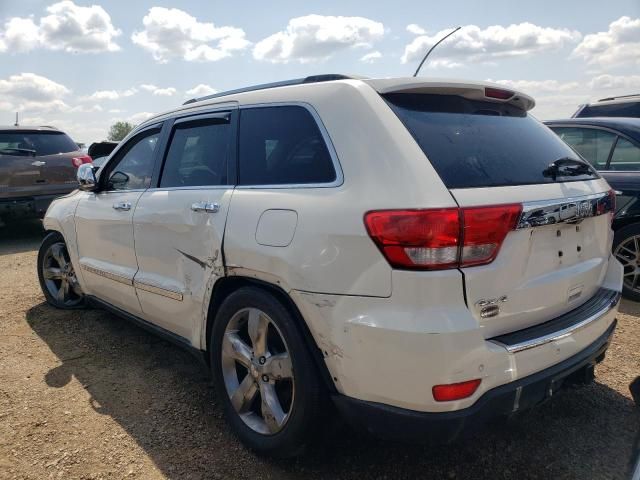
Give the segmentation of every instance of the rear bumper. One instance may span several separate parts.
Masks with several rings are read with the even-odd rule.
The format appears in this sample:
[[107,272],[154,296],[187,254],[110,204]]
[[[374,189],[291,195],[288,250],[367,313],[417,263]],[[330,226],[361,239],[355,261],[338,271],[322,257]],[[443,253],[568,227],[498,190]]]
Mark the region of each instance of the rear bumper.
[[33,197],[9,199],[0,199],[0,217],[7,218],[26,218],[43,217],[52,201],[63,193],[56,195],[45,195]]
[[422,440],[440,443],[452,442],[462,435],[472,433],[493,419],[507,416],[530,408],[549,398],[566,384],[588,377],[596,363],[603,360],[616,325],[615,320],[599,338],[580,352],[549,368],[487,391],[470,407],[454,411],[433,413],[429,412],[421,412],[360,400],[342,395],[333,396],[334,402],[345,418],[355,426],[377,436],[399,440]]

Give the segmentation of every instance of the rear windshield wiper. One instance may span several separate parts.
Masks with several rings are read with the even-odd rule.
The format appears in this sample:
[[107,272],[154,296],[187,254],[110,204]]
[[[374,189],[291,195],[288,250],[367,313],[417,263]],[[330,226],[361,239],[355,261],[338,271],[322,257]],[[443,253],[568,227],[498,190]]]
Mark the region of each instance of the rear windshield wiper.
[[0,155],[25,155],[36,156],[36,150],[31,149],[19,148],[7,148],[3,149],[0,149]]
[[597,174],[588,163],[574,158],[564,157],[553,161],[542,173],[544,177],[551,177],[554,182],[558,176],[571,176],[588,175],[595,176]]

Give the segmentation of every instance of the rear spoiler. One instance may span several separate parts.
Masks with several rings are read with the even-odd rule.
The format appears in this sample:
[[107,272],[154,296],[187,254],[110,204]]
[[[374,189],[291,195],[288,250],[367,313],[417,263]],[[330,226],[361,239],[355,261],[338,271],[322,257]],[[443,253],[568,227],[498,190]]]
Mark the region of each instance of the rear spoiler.
[[479,100],[510,104],[526,111],[531,110],[535,105],[534,99],[528,95],[506,88],[502,85],[489,83],[464,83],[452,81],[426,81],[412,77],[401,79],[362,79],[380,94],[399,93],[415,93],[449,95],[455,95],[475,100]]

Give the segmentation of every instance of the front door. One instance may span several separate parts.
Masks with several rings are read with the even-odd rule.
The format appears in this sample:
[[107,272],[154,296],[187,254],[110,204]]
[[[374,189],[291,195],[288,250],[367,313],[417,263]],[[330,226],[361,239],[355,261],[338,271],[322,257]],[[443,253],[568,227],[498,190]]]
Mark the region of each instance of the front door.
[[140,315],[141,309],[133,285],[133,280],[138,268],[134,252],[133,214],[142,194],[150,185],[156,154],[156,150],[161,128],[157,125],[144,130],[123,145],[106,167],[101,175],[99,192],[83,193],[75,213],[79,259],[85,292],[135,315]]
[[199,341],[201,322],[207,316],[202,305],[207,305],[213,283],[223,274],[222,242],[229,203],[235,182],[233,172],[235,153],[235,126],[237,111],[229,109],[202,115],[193,115],[176,119],[172,127],[161,175],[157,186],[142,194],[134,215],[134,235],[139,269],[134,283],[143,313],[143,318],[197,345]]

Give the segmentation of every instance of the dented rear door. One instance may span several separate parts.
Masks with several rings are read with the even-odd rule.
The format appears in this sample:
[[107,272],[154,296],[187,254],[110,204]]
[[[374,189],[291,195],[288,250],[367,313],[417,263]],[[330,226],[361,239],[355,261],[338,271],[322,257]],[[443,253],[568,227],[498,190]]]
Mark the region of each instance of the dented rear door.
[[228,209],[234,186],[233,170],[235,155],[235,127],[236,109],[226,109],[199,115],[193,115],[176,119],[171,127],[160,177],[155,186],[146,191],[138,202],[134,216],[134,233],[136,254],[139,269],[133,281],[142,309],[144,319],[176,334],[195,345],[199,345],[200,326],[216,279],[223,275],[222,243]]

